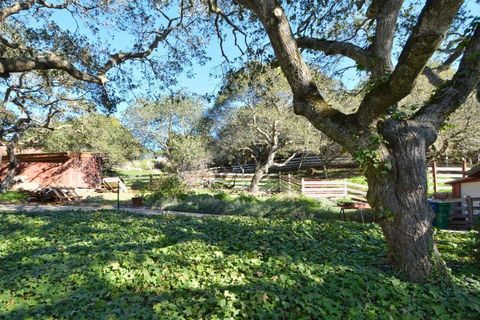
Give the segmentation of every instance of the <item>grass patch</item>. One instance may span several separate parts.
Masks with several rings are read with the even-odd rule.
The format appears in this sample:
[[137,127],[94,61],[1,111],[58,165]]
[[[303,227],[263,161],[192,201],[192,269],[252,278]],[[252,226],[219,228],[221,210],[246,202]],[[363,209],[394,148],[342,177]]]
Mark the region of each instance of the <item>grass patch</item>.
[[363,185],[368,185],[366,178],[364,175],[360,175],[358,176],[354,176],[347,178],[347,181],[353,183]]
[[0,193],[0,203],[15,203],[22,202],[27,200],[28,196],[23,193],[15,191],[8,191],[5,193]]
[[[105,211],[95,213],[71,212],[44,214],[10,213],[0,214],[0,317],[6,319],[39,318],[114,319],[122,318],[209,319],[349,319],[476,319],[480,311],[480,276],[465,268],[472,232],[462,235],[439,233],[441,252],[455,250],[455,254],[447,255],[446,260],[453,269],[455,282],[453,286],[410,284],[397,277],[386,262],[386,248],[379,228],[371,224],[328,222],[300,219],[271,219],[240,217],[197,218],[174,216],[140,217]],[[453,240],[457,247],[450,247]]]
[[126,185],[130,188],[134,190],[141,190],[149,186],[150,182],[150,175],[153,175],[154,179],[156,176],[165,174],[161,170],[155,169],[148,170],[140,169],[129,169],[131,170],[118,169],[115,174],[123,179]]

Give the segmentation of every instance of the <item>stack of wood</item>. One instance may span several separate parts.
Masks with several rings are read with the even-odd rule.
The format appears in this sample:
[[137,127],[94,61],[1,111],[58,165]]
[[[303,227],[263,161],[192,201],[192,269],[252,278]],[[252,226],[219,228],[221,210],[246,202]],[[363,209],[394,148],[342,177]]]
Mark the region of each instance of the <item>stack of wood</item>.
[[65,203],[77,201],[81,199],[81,196],[79,196],[74,188],[52,187],[44,187],[42,188],[38,188],[34,190],[24,191],[29,196],[31,201],[42,202],[48,202]]

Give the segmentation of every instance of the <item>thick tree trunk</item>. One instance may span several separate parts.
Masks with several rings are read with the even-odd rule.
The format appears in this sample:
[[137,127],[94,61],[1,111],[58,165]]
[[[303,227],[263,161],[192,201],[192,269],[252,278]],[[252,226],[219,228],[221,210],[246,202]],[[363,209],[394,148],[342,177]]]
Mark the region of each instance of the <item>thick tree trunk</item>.
[[8,169],[7,173],[5,177],[0,184],[0,192],[5,193],[11,187],[13,179],[16,175],[18,168],[19,164],[18,160],[15,155],[15,143],[17,139],[15,136],[7,145],[7,149],[8,165]]
[[272,148],[269,152],[266,159],[263,161],[257,162],[255,168],[255,172],[250,185],[249,191],[255,194],[259,192],[259,186],[261,181],[265,174],[268,174],[270,168],[274,163],[274,159],[276,155],[277,151],[277,143],[275,143]]
[[391,261],[395,268],[403,273],[410,280],[416,282],[425,282],[433,275],[437,273],[446,274],[446,269],[435,244],[432,227],[434,214],[427,202],[427,174],[426,149],[435,138],[434,132],[425,127],[416,124],[392,122],[389,127],[384,129],[384,136],[388,142],[388,148],[383,149],[383,159],[392,165],[370,165],[366,173],[369,185],[368,199],[370,203],[378,212],[380,216],[380,221],[388,247]]
[[254,176],[252,178],[250,185],[249,191],[255,194],[259,192],[259,189],[260,183],[266,172],[267,173],[268,172],[268,168],[265,172],[265,166],[260,164],[261,165],[256,165]]

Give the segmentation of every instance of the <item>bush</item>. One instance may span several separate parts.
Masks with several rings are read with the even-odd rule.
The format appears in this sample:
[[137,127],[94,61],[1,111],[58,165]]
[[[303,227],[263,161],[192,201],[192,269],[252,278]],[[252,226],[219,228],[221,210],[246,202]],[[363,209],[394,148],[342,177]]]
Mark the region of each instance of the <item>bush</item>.
[[178,177],[174,176],[163,176],[158,178],[154,179],[147,189],[147,190],[151,192],[147,197],[147,203],[153,206],[160,206],[167,201],[176,200],[178,196],[183,195],[186,191],[186,186]]
[[175,200],[167,204],[164,201],[165,209],[177,211],[227,215],[235,215],[278,218],[298,217],[307,218],[313,218],[317,217],[326,218],[337,218],[338,214],[332,211],[332,203],[325,201],[318,201],[314,199],[299,197],[276,197],[264,198],[256,197],[250,194],[231,195],[224,192],[212,193],[190,193],[177,196]]
[[478,231],[477,232],[475,238],[475,242],[473,250],[474,252],[474,256],[476,260],[476,261],[480,263],[480,219],[477,219],[477,220],[474,226],[474,230]]
[[142,170],[151,170],[154,166],[153,160],[151,159],[144,159],[140,161],[139,165]]

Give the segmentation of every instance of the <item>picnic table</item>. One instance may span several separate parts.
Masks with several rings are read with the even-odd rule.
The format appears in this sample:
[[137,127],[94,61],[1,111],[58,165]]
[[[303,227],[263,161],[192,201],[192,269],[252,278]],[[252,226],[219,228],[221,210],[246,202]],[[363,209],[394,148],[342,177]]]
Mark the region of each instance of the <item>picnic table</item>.
[[368,203],[362,202],[341,202],[336,205],[340,208],[340,213],[342,217],[343,220],[346,221],[346,210],[352,210],[350,209],[357,210],[359,212],[363,223],[365,222],[363,214],[363,211],[366,210],[371,209],[370,205]]

